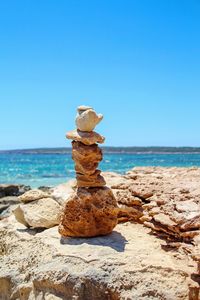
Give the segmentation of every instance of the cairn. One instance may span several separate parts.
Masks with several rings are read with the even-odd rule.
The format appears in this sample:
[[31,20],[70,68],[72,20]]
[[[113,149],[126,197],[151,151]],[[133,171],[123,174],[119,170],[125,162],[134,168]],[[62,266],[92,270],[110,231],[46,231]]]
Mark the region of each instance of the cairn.
[[101,174],[101,170],[97,169],[99,163],[103,157],[102,152],[97,143],[103,143],[105,139],[104,137],[93,131],[96,125],[102,120],[103,116],[100,114],[97,115],[93,108],[85,106],[81,106],[77,108],[78,113],[76,119],[76,129],[67,133],[66,137],[72,140],[72,157],[75,163],[75,167],[77,184],[76,189],[72,195],[68,199],[62,214],[58,232],[63,236],[78,237],[89,237],[101,235],[105,235],[111,232],[117,223],[117,207],[116,200],[110,188],[106,187],[106,183],[104,178]]

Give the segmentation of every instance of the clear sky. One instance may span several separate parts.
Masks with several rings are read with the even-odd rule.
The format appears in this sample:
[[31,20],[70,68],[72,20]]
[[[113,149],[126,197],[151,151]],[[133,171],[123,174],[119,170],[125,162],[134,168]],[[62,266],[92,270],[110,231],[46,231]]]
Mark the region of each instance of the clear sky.
[[104,113],[104,119],[96,129],[106,137],[106,145],[123,146],[200,146],[200,0],[192,0],[72,0],[0,0],[0,149],[70,146],[70,142],[65,139],[65,132],[74,128],[74,119],[77,106],[81,104],[91,105],[99,112]]

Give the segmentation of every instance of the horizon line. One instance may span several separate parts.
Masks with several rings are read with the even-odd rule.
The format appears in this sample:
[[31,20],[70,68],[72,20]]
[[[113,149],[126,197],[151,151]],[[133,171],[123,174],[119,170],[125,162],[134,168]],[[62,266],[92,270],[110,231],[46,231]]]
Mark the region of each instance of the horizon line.
[[[162,153],[200,153],[200,145],[199,147],[193,146],[101,146],[101,148],[107,150],[108,152],[121,153],[125,152],[126,153],[153,153],[157,153],[155,152]],[[38,147],[34,148],[24,148],[0,150],[0,153],[16,153],[23,152],[27,153],[32,152],[48,152],[63,151],[61,152],[67,151],[71,151],[72,147]],[[131,150],[131,152],[127,151],[122,151],[125,150]]]

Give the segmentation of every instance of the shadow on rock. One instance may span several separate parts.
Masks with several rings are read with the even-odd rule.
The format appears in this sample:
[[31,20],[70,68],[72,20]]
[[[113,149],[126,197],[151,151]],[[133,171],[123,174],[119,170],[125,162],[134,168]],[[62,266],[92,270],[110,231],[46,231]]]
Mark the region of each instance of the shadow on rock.
[[97,246],[102,246],[109,247],[113,249],[118,252],[122,252],[125,250],[125,246],[128,242],[122,234],[116,231],[113,231],[112,233],[105,236],[101,236],[88,238],[79,238],[63,237],[60,239],[60,243],[63,245],[76,245],[87,244]]

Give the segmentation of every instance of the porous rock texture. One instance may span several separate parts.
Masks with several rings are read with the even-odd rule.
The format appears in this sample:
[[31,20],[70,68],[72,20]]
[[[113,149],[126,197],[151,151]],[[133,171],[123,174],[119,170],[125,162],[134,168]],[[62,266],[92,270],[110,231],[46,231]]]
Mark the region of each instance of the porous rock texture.
[[101,187],[106,185],[106,182],[103,176],[100,175],[101,171],[100,170],[96,170],[94,174],[90,175],[80,174],[81,173],[76,173],[77,185],[79,187]]
[[[124,175],[113,173],[103,173],[108,186],[112,188],[119,207],[118,218],[119,223],[110,235],[91,238],[69,238],[59,236],[57,226],[41,231],[41,229],[28,229],[18,222],[11,216],[0,221],[0,238],[1,242],[0,261],[0,299],[38,300],[43,299],[89,300],[93,299],[118,300],[146,299],[173,300],[200,300],[199,288],[200,280],[200,229],[199,225],[200,173],[200,168],[163,168],[145,167],[132,169]],[[70,199],[74,191],[74,181],[60,185],[50,190],[51,197],[64,206]]]
[[102,159],[102,150],[99,148],[97,144],[90,145],[90,147],[87,146],[80,142],[73,141],[72,144],[72,157],[75,163],[75,169],[77,173],[85,174],[90,175],[94,174],[98,166],[98,164]]
[[150,234],[150,230],[142,225],[129,223],[117,225],[115,229],[110,235],[93,238],[60,238],[57,232],[57,227],[41,231],[26,229],[11,217],[0,224],[1,249],[0,262],[0,299],[8,300],[21,299],[26,300],[39,299],[92,300],[144,299],[191,300],[198,300],[198,284],[191,277],[196,271],[195,263],[187,254],[183,248],[178,251],[166,251],[166,241],[161,240]]
[[100,235],[104,235],[110,233],[117,224],[117,205],[116,200],[113,194],[111,189],[107,187],[101,188],[79,188],[71,195],[66,204],[61,217],[61,222],[59,226],[59,232],[62,236],[81,237],[91,237]]

